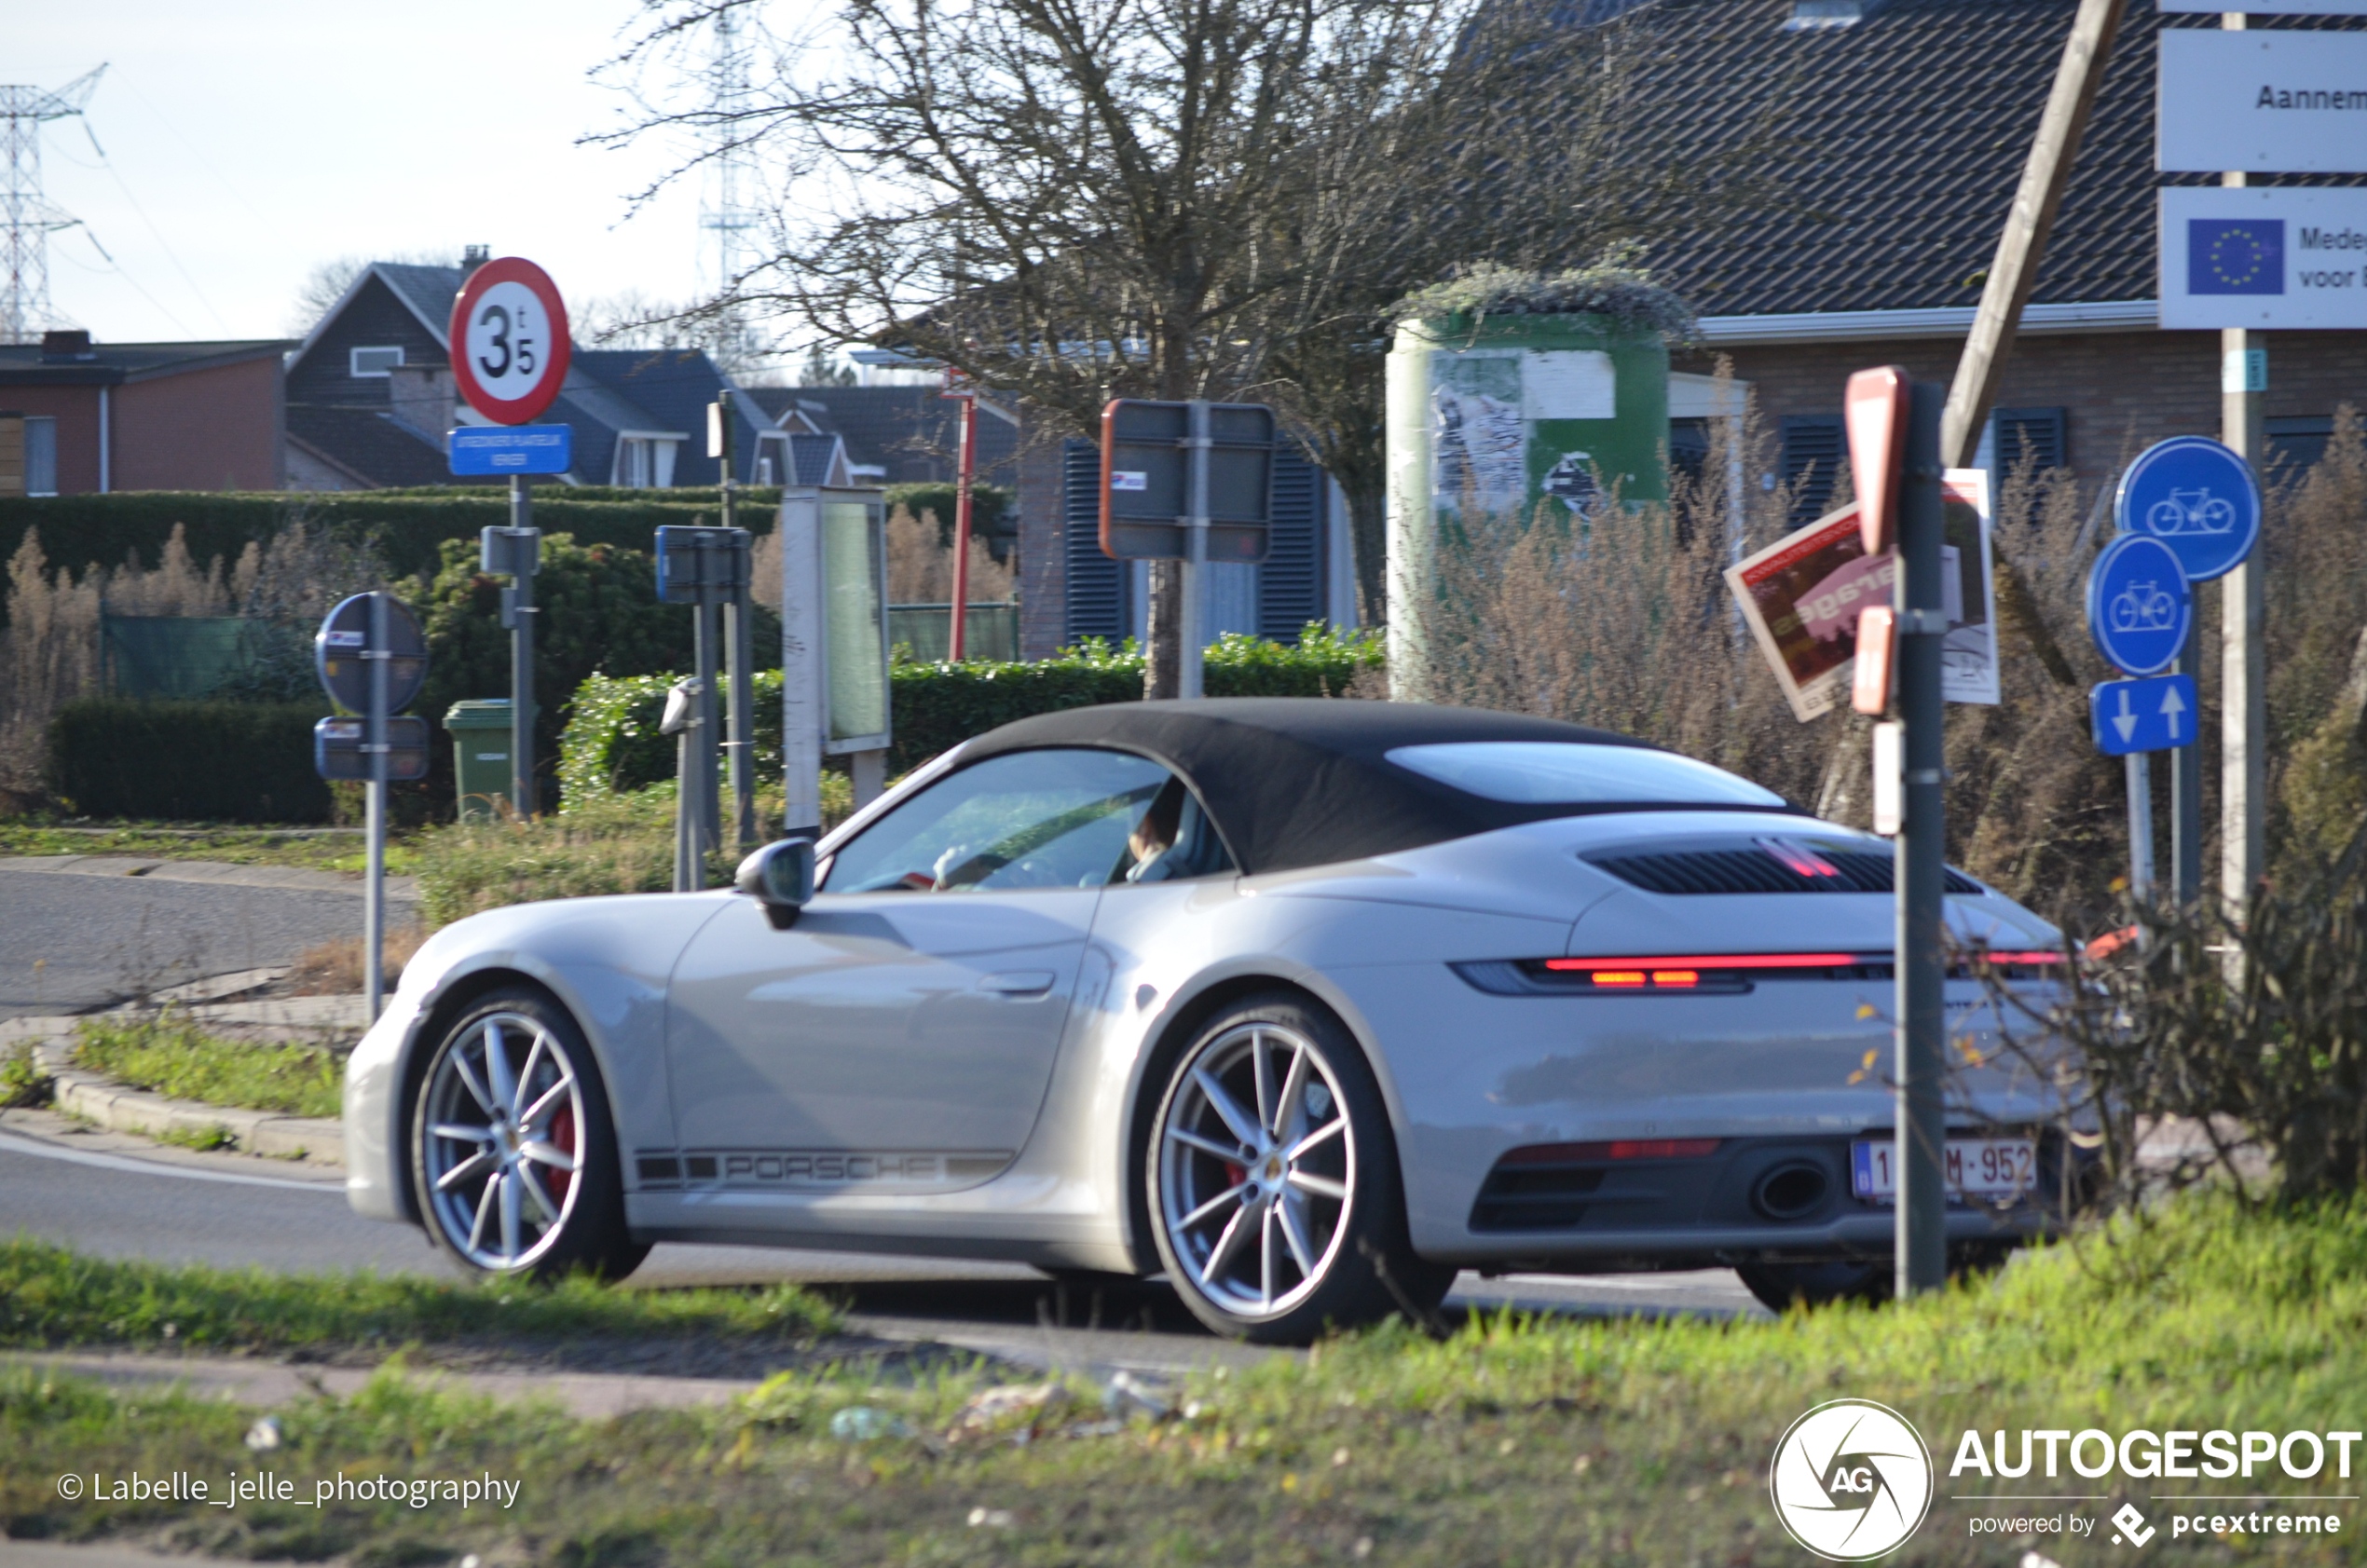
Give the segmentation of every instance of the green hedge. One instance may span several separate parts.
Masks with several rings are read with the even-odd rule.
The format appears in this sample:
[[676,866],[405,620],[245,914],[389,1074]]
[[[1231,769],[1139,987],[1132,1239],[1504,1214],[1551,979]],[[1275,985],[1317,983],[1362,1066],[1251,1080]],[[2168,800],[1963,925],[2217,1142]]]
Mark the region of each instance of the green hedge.
[[[0,561],[13,555],[27,529],[37,525],[50,564],[83,571],[93,566],[118,567],[134,548],[151,566],[158,559],[175,524],[186,525],[188,549],[200,566],[215,554],[233,561],[248,541],[267,541],[296,517],[372,539],[397,574],[434,573],[445,540],[474,540],[481,527],[507,525],[510,508],[503,490],[458,488],[443,491],[337,493],[131,492],[35,498],[0,498]],[[585,546],[603,543],[650,551],[655,528],[661,525],[714,524],[719,520],[712,492],[600,492],[605,497],[665,495],[668,499],[581,499],[582,491],[553,487],[535,491],[534,521],[546,535],[566,531]],[[770,531],[773,509],[755,505],[742,518],[759,532]]]
[[[891,671],[893,724],[890,772],[905,771],[967,738],[1033,714],[1141,698],[1144,660],[1130,642],[1115,651],[1096,641],[1043,662],[900,663]],[[595,675],[577,689],[561,748],[562,798],[572,805],[640,789],[674,776],[675,742],[657,732],[665,691],[675,675],[620,678]],[[1361,669],[1381,665],[1381,641],[1376,634],[1340,633],[1311,623],[1295,648],[1228,633],[1205,656],[1205,689],[1210,696],[1335,696],[1343,692]],[[778,672],[757,676],[756,737],[760,778],[781,768]]]
[[117,698],[85,698],[64,704],[50,724],[50,791],[77,813],[104,817],[280,823],[323,823],[331,819],[330,787],[314,772],[312,726],[328,712],[326,702],[264,704],[220,702],[146,702]]

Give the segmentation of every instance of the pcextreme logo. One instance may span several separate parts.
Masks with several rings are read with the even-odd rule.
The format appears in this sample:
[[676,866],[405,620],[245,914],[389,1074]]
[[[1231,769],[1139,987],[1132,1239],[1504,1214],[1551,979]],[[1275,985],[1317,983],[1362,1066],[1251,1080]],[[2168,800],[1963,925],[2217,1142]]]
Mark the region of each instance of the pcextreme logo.
[[1844,1398],[1815,1406],[1786,1430],[1776,1448],[1770,1473],[1771,1495],[1779,1520],[1798,1544],[1822,1559],[1844,1562],[1867,1561],[1891,1553],[1910,1537],[1925,1518],[1934,1495],[1934,1466],[1918,1431],[1899,1413],[1872,1401]]

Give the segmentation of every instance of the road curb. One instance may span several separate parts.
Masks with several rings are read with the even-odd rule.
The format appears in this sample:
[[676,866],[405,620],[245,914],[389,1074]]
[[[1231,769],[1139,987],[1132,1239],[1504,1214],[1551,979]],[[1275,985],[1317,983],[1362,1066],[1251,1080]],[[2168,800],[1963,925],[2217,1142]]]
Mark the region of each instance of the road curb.
[[155,1137],[176,1131],[202,1133],[218,1127],[228,1132],[244,1153],[303,1159],[308,1164],[345,1166],[342,1125],[335,1120],[211,1105],[137,1090],[71,1065],[63,1041],[54,1038],[34,1043],[37,1064],[54,1082],[54,1108],[107,1128]]

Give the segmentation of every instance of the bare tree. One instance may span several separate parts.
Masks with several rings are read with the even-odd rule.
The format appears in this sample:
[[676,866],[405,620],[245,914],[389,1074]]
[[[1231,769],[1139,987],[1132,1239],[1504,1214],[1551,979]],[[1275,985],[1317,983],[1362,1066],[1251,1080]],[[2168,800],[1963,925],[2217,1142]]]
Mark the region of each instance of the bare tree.
[[[695,130],[711,157],[761,157],[779,187],[802,193],[772,214],[769,256],[738,281],[739,296],[780,309],[831,343],[880,342],[953,365],[1089,436],[1108,397],[1261,397],[1275,402],[1349,495],[1365,600],[1381,608],[1380,372],[1390,301],[1469,261],[1565,266],[1649,228],[1676,205],[1713,190],[1720,170],[1676,168],[1623,136],[1631,24],[1581,25],[1542,0],[841,0],[801,35],[768,29],[762,0],[676,0],[614,67],[623,74],[676,60],[689,86],[706,66],[696,51],[727,12],[762,67],[746,95],[651,113],[613,138]],[[1153,693],[1172,690],[1174,572],[1154,569]]]

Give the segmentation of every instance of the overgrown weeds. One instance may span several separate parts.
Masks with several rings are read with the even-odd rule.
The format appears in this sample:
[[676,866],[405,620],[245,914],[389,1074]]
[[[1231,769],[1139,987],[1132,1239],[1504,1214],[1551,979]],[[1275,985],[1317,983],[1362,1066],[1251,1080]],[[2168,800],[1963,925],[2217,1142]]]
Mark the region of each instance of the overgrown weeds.
[[450,824],[426,830],[414,841],[422,920],[430,930],[490,908],[541,899],[665,891],[672,883],[674,788],[664,786],[573,804],[562,814],[523,819],[505,813],[493,820]]
[[0,1109],[41,1108],[50,1104],[54,1097],[54,1079],[41,1070],[34,1056],[31,1042],[21,1042],[0,1056]]
[[77,1029],[72,1055],[75,1064],[139,1088],[213,1105],[332,1119],[340,1113],[343,1055],[322,1043],[239,1042],[209,1033],[179,1010],[170,1007],[154,1014],[85,1020]]

